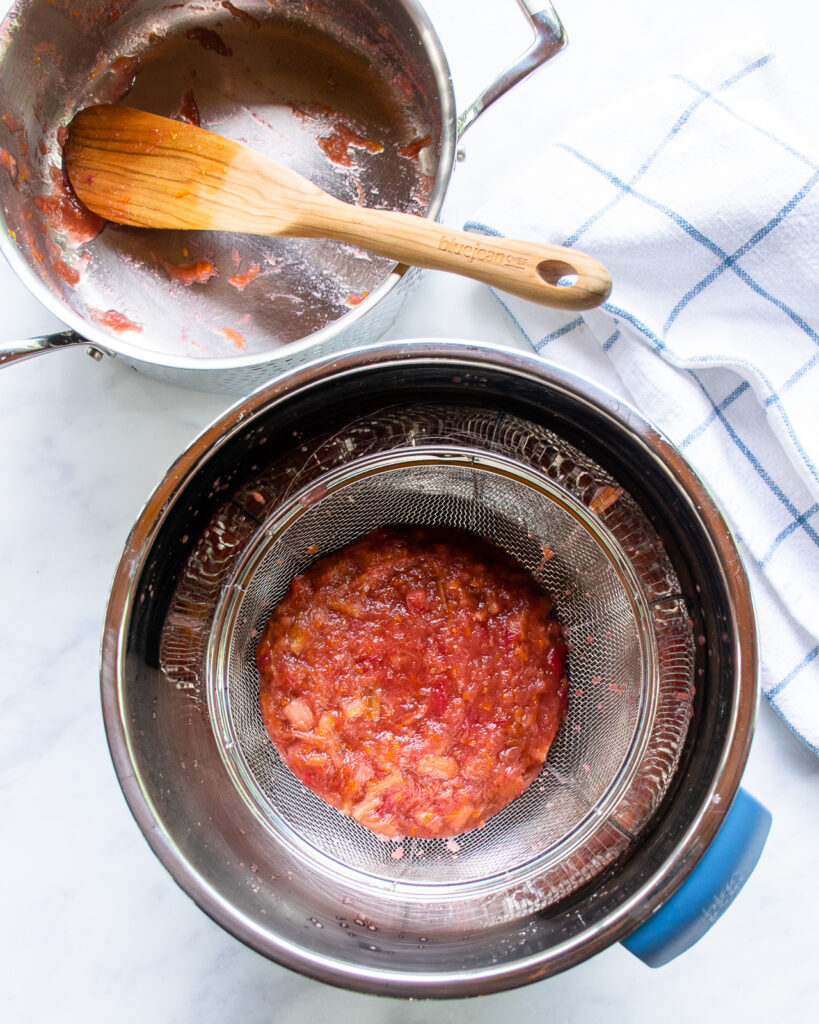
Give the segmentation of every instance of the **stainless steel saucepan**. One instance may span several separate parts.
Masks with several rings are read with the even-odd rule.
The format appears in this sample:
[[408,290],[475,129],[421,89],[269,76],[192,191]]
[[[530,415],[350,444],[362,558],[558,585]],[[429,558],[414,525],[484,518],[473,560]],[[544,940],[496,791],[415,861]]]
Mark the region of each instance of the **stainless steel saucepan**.
[[0,364],[73,344],[90,345],[92,352],[114,355],[154,376],[203,390],[245,392],[279,372],[350,345],[370,344],[388,329],[420,274],[348,245],[317,239],[278,239],[209,232],[151,232],[102,224],[78,205],[63,176],[61,142],[74,112],[94,102],[118,102],[199,123],[289,165],[341,200],[437,218],[450,181],[458,138],[483,110],[566,45],[563,27],[548,0],[518,0],[535,38],[526,53],[458,116],[447,60],[433,27],[417,0],[325,0],[315,4],[262,0],[232,4],[211,0],[179,4],[134,0],[123,3],[17,0],[0,29],[0,194],[2,209],[1,247],[14,270],[38,299],[69,326],[67,331],[2,346]]

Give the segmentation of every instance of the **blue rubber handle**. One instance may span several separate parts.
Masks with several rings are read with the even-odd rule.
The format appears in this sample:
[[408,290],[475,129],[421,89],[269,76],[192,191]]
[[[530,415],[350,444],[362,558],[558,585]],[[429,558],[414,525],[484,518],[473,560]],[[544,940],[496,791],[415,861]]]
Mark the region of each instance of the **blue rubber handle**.
[[663,966],[696,943],[731,904],[757,864],[769,832],[772,818],[768,810],[741,788],[712,842],[690,876],[668,901],[622,943],[631,952],[651,967]]

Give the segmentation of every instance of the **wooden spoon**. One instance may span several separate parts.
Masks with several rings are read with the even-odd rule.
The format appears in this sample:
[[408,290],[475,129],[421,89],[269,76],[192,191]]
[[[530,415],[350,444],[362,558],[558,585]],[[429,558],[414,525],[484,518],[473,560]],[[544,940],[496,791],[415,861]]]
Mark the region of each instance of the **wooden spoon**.
[[[65,164],[70,183],[80,200],[95,213],[117,223],[148,228],[222,230],[268,235],[330,238],[351,243],[397,262],[460,274],[538,303],[572,310],[590,309],[605,301],[611,290],[611,279],[604,267],[590,256],[568,248],[457,231],[420,216],[355,206],[335,199],[302,176],[229,139],[182,122],[119,105],[98,105],[81,110],[71,122],[64,150]],[[574,284],[557,285],[558,279],[575,274]]]

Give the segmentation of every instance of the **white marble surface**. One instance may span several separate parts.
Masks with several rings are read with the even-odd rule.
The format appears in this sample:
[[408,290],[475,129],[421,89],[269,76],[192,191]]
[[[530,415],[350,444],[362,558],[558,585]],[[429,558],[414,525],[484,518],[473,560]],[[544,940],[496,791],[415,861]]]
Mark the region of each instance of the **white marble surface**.
[[[763,705],[745,783],[773,811],[774,826],[759,868],[728,912],[696,947],[668,967],[652,972],[617,946],[569,972],[522,990],[465,1002],[406,1003],[342,992],[302,978],[263,959],[220,930],[178,889],[145,844],[121,796],[108,755],[99,708],[97,659],[107,589],[126,535],[145,498],[178,452],[229,403],[224,397],[186,392],[140,376],[110,360],[95,365],[79,350],[17,364],[0,372],[0,693],[0,1018],[10,1022],[275,1022],[502,1021],[608,1022],[813,1021],[819,1019],[817,840],[819,836],[819,760]],[[476,125],[452,184],[448,220],[459,224],[527,150],[526,106],[547,103],[554,109],[554,130],[598,96],[635,85],[649,75],[673,69],[673,55],[701,44],[730,45],[734,36],[753,25],[798,67],[809,70],[819,24],[813,5],[783,0],[774,9],[759,0],[659,4],[651,0],[564,0],[561,11],[573,41],[567,52]],[[429,0],[427,5],[446,44],[463,100],[522,45],[513,0]],[[490,296],[479,286],[430,274],[390,336],[452,336],[515,344],[515,334]],[[26,337],[57,326],[4,266],[0,267],[1,338]],[[805,116],[815,115],[816,92],[806,99]]]

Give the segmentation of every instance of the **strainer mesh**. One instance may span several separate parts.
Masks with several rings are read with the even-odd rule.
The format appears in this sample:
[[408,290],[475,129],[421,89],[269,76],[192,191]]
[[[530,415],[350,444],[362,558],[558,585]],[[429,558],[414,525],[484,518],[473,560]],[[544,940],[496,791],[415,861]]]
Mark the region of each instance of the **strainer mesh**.
[[[676,766],[691,714],[695,648],[679,582],[657,534],[636,502],[598,465],[559,436],[532,423],[493,410],[454,406],[415,405],[385,409],[357,420],[326,438],[295,439],[292,452],[259,468],[254,477],[229,496],[207,524],[179,582],[163,634],[160,660],[168,678],[203,700],[203,675],[216,736],[235,784],[273,835],[295,839],[311,867],[327,874],[333,865],[378,883],[441,888],[442,895],[494,878],[507,880],[508,914],[545,906],[583,884],[626,848],[660,801]],[[311,794],[286,768],[264,730],[259,711],[255,648],[271,613],[294,576],[318,558],[383,525],[436,525],[460,528],[504,549],[529,571],[552,598],[569,643],[570,709],[540,775],[524,794],[480,828],[450,841],[405,839],[399,843],[384,841]]]
[[[262,531],[234,582],[238,598],[226,634],[226,653],[220,673],[228,741],[237,745],[264,808],[313,846],[357,870],[430,883],[479,879],[514,868],[566,840],[616,784],[637,735],[641,717],[654,697],[635,601],[603,548],[573,512],[529,484],[496,469],[438,459],[393,466],[399,455],[390,454],[381,470],[367,464],[364,472],[315,500],[296,501],[287,526]],[[378,837],[309,793],[280,760],[262,725],[254,651],[271,613],[295,575],[316,559],[383,525],[443,525],[467,531],[504,549],[529,571],[553,600],[570,645],[571,693],[568,718],[556,740],[544,770],[528,791],[483,826],[449,844],[439,841],[402,842],[402,857],[396,860]]]

